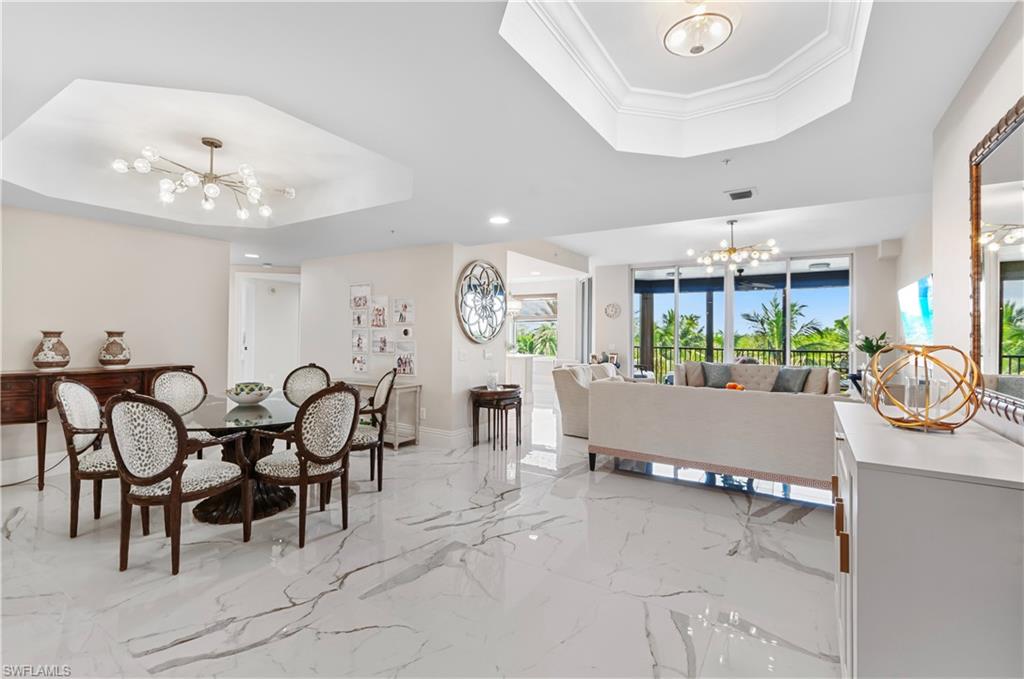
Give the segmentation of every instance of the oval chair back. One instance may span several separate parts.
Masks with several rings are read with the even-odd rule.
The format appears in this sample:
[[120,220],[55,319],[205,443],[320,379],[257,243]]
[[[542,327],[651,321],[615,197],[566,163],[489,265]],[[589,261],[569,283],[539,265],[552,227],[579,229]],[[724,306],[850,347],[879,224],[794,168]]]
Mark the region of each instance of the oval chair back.
[[358,423],[359,393],[355,387],[340,382],[335,385],[318,391],[305,400],[296,415],[295,432],[297,455],[301,460],[320,465],[329,465],[343,458],[349,452]]
[[330,386],[330,377],[327,371],[314,363],[294,369],[286,377],[283,387],[285,398],[294,406],[299,407],[314,394]]
[[[102,413],[100,404],[94,392],[84,384],[61,377],[53,385],[54,398],[62,424],[66,428],[99,430],[102,426]],[[69,453],[83,453],[99,439],[100,433],[80,433],[71,435],[68,440]]]
[[390,399],[397,375],[397,368],[393,368],[382,376],[375,387],[372,403],[374,411],[379,411],[380,418],[381,436],[383,435],[383,430],[386,426],[387,413]]
[[179,414],[186,414],[199,407],[205,399],[208,392],[204,381],[196,374],[190,371],[182,369],[170,369],[159,372],[153,379],[151,390],[152,397],[171,406]]
[[136,486],[150,486],[168,478],[178,471],[183,470],[188,437],[181,418],[172,406],[152,398],[127,391],[112,397],[108,400],[105,410],[111,444],[122,480]]

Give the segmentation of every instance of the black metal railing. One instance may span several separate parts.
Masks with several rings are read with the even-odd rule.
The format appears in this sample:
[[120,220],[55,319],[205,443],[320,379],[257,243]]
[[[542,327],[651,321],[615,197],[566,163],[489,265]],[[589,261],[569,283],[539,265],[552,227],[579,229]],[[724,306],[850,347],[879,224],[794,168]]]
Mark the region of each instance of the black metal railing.
[[[635,345],[633,349],[633,365],[653,372],[657,382],[662,383],[667,375],[673,374],[676,363],[687,361],[705,361],[709,359],[706,347],[679,347],[678,359],[673,360],[673,346],[653,346],[653,365],[642,365],[640,359],[640,347]],[[848,352],[839,350],[810,350],[799,349],[791,351],[791,364],[803,366],[820,366],[834,368],[845,376],[848,370]],[[785,353],[782,349],[737,349],[733,351],[736,357],[750,357],[756,359],[759,363],[771,365],[783,365]],[[711,350],[710,361],[723,362],[723,348],[716,347]]]
[[1000,362],[1000,374],[1009,375],[1020,375],[1024,374],[1024,355],[1020,354],[1002,354]]

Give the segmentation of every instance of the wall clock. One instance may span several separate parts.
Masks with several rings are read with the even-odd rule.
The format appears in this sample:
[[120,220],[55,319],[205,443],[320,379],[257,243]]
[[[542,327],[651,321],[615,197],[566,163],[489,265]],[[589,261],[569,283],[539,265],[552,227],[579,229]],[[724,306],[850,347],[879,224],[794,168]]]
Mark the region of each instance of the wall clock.
[[462,271],[457,282],[455,300],[457,317],[464,334],[471,340],[477,343],[486,343],[498,336],[504,325],[507,313],[506,288],[500,273],[495,266],[481,259],[469,263]]
[[614,319],[619,317],[621,313],[621,308],[619,304],[615,303],[608,303],[604,308],[604,312],[607,317],[611,319]]

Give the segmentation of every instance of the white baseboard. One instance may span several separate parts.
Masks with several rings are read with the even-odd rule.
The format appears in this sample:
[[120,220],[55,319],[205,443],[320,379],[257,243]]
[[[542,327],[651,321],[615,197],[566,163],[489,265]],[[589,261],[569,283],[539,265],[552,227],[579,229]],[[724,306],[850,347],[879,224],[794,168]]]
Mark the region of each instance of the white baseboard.
[[[0,481],[4,484],[14,483],[29,478],[34,478],[37,472],[37,457],[34,453],[26,456],[0,460]],[[66,460],[60,462],[66,455],[66,451],[54,451],[46,454],[47,477],[68,473],[68,464]],[[54,464],[60,463],[56,468],[50,469]],[[35,482],[23,484],[35,486]]]
[[419,445],[438,448],[452,448],[467,447],[471,445],[472,437],[472,432],[471,428],[464,428],[456,430],[445,430],[429,427],[421,426]]

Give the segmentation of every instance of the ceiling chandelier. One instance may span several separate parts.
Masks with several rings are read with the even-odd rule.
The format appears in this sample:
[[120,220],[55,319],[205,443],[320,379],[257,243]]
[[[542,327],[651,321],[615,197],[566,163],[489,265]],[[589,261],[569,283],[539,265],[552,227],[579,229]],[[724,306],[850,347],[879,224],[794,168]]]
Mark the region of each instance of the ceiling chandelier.
[[[250,217],[250,211],[244,204],[253,205],[260,216],[268,219],[273,213],[273,208],[265,201],[267,192],[261,185],[252,167],[243,163],[235,171],[219,174],[214,171],[214,151],[224,146],[220,140],[212,137],[203,137],[200,142],[209,149],[209,166],[207,171],[198,170],[160,155],[156,148],[147,145],[140,151],[141,155],[130,164],[126,160],[119,158],[113,161],[111,169],[123,175],[133,169],[140,174],[156,172],[166,175],[159,180],[159,200],[165,204],[173,203],[178,195],[192,188],[202,187],[201,207],[209,211],[216,207],[215,199],[219,198],[225,190],[230,192],[236,204],[236,216],[243,221]],[[295,198],[296,190],[291,187],[270,190],[290,199]],[[172,167],[161,166],[157,163],[164,163]]]
[[1024,241],[1024,225],[1018,224],[995,224],[983,223],[981,232],[978,241],[989,250],[994,252],[1000,250],[1003,245],[1012,245],[1018,242]]
[[692,14],[671,25],[664,35],[663,44],[668,51],[678,56],[693,57],[705,55],[722,46],[732,35],[734,28],[734,21],[723,13],[708,11],[706,5],[702,3],[695,8]]
[[[732,219],[727,222],[730,229],[730,235],[728,240],[724,239],[720,242],[720,248],[705,251],[695,258],[697,262],[705,266],[707,273],[714,273],[716,262],[728,266],[729,271],[736,271],[740,264],[749,260],[750,267],[758,267],[761,261],[766,261],[781,251],[772,237],[764,242],[751,245],[736,246],[734,238],[734,227],[738,220]],[[691,248],[686,251],[687,256],[695,256],[695,250]]]

